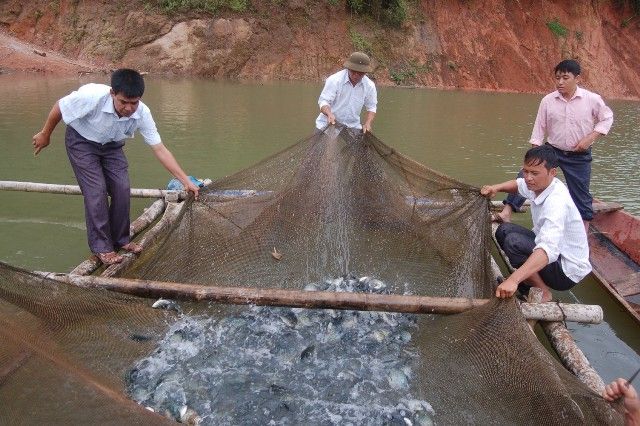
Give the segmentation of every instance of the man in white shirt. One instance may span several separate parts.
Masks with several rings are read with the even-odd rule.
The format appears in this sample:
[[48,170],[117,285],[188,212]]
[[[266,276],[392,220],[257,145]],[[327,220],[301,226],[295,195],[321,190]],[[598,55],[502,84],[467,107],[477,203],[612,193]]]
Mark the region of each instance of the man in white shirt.
[[130,241],[130,189],[127,160],[122,149],[126,138],[132,138],[135,131],[139,130],[145,141],[152,149],[156,157],[167,170],[180,180],[187,190],[198,196],[198,187],[194,185],[179,165],[172,154],[162,143],[149,108],[140,100],[144,92],[144,80],[137,71],[129,69],[118,69],[111,75],[111,86],[99,84],[87,84],[56,102],[49,114],[42,130],[33,137],[34,156],[49,145],[52,132],[62,119],[67,124],[65,143],[68,156],[84,198],[86,226],[90,250],[105,264],[120,263],[124,258],[115,252],[119,249],[139,254],[143,248]]
[[494,185],[489,185],[481,187],[481,194],[491,198],[498,192],[517,193],[531,201],[531,213],[534,226],[532,231],[514,223],[501,223],[496,232],[496,239],[513,266],[517,268],[496,290],[496,296],[502,298],[512,297],[521,282],[540,288],[543,292],[543,301],[550,301],[552,297],[550,290],[568,290],[574,286],[591,271],[587,235],[580,215],[566,187],[557,177],[558,158],[554,148],[546,144],[529,149],[526,153],[522,170],[524,177]]
[[[323,131],[329,124],[333,125],[338,122],[350,128],[362,129],[363,133],[369,132],[376,113],[377,103],[377,92],[374,82],[365,74],[372,71],[371,62],[368,56],[361,52],[353,52],[344,64],[344,69],[328,77],[318,100],[318,104],[321,112],[316,120],[316,128]],[[363,106],[367,110],[363,125],[360,121],[360,116]]]

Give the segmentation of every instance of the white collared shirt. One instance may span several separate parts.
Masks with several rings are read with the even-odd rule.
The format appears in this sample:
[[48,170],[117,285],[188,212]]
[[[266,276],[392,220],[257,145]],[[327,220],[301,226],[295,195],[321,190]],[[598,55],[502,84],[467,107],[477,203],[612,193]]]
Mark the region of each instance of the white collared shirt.
[[91,83],[82,86],[77,90],[62,98],[58,102],[62,115],[63,121],[74,129],[86,139],[102,144],[134,137],[134,131],[139,130],[145,141],[149,145],[155,145],[161,143],[161,139],[150,111],[146,105],[140,101],[136,110],[130,117],[119,117],[115,110],[110,92],[110,86],[99,84]]
[[518,192],[524,197],[531,200],[531,211],[534,228],[536,248],[543,249],[547,255],[549,264],[560,258],[562,269],[566,276],[576,283],[586,276],[592,269],[589,260],[589,251],[587,237],[582,219],[572,199],[566,186],[559,179],[554,178],[550,185],[538,196],[528,188],[523,178],[517,178]]
[[[332,113],[336,116],[336,121],[345,125],[350,128],[362,128],[360,120],[360,116],[363,106],[370,112],[376,112],[377,106],[377,91],[375,85],[371,79],[365,75],[359,83],[354,86],[351,83],[348,76],[348,70],[344,69],[328,77],[318,100],[318,104],[320,108],[326,105],[330,105]],[[316,128],[323,129],[328,125],[327,115],[320,113],[316,120]]]

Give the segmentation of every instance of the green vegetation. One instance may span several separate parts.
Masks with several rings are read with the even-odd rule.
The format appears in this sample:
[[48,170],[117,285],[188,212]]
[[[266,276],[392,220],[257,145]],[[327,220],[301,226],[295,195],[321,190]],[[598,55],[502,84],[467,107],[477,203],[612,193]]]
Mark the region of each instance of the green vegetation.
[[405,22],[409,14],[407,1],[412,0],[346,0],[348,8],[355,14],[366,15],[370,16],[379,22],[398,28]]
[[373,53],[372,45],[364,36],[353,29],[349,29],[349,34],[353,48],[357,51],[363,52],[369,55]]
[[404,64],[396,69],[389,68],[389,74],[391,79],[398,85],[407,85],[419,75],[417,74],[424,72],[432,70],[431,66],[427,64],[419,64],[414,61]]
[[246,11],[249,5],[249,0],[149,0],[148,4],[157,6],[166,13],[171,13],[181,11],[190,11],[188,10],[203,11],[214,13],[221,9],[230,9],[237,12]]
[[569,30],[559,22],[558,18],[554,18],[553,20],[549,21],[547,21],[546,25],[549,30],[558,38],[566,38],[569,32]]

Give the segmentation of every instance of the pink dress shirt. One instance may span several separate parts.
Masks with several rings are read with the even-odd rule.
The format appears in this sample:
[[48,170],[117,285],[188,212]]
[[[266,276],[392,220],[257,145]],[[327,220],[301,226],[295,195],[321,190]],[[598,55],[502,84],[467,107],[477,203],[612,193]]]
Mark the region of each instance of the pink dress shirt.
[[593,131],[606,135],[609,131],[613,123],[613,112],[604,102],[600,95],[578,87],[574,95],[569,101],[565,100],[559,92],[555,91],[545,96],[541,101],[531,136],[530,143],[534,145],[541,145],[546,135],[548,143],[561,150],[568,151],[573,151],[580,140]]

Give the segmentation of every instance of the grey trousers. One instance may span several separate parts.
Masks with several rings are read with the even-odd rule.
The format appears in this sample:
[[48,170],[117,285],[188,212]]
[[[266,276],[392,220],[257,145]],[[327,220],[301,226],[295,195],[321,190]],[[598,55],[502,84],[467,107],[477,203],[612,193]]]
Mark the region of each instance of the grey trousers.
[[70,126],[66,127],[65,142],[67,154],[84,198],[85,216],[89,249],[94,253],[103,253],[113,251],[130,242],[130,186],[128,172],[128,163],[123,151],[124,141],[111,142],[103,145],[86,139]]

